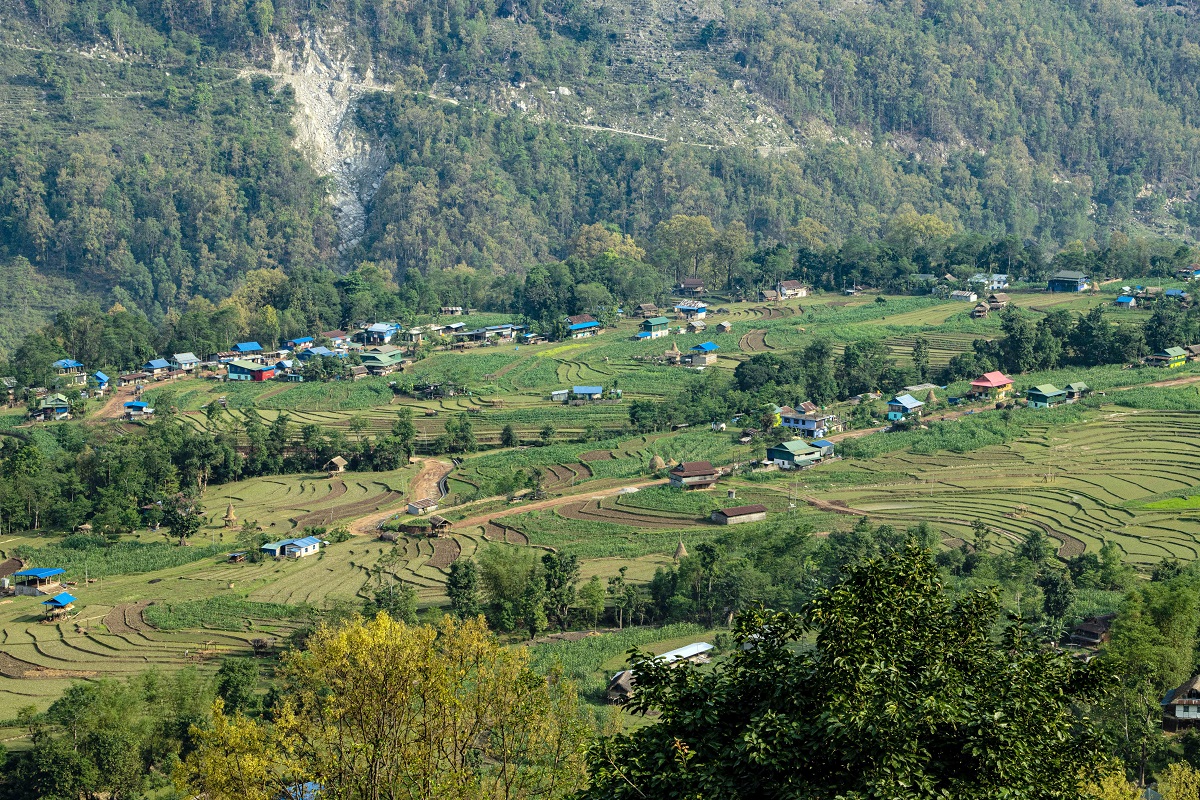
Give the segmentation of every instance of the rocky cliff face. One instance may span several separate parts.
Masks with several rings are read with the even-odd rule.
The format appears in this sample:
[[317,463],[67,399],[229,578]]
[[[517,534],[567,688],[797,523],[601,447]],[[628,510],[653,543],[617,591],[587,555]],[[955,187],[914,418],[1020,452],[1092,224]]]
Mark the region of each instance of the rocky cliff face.
[[352,112],[356,101],[364,92],[393,90],[391,85],[376,81],[370,67],[361,73],[346,52],[341,52],[333,43],[338,37],[306,25],[294,40],[275,44],[272,69],[265,73],[292,87],[295,95],[295,144],[318,172],[331,178],[331,202],[334,207],[340,234],[339,250],[345,253],[358,242],[364,231],[367,208],[387,167],[382,149],[355,125]]

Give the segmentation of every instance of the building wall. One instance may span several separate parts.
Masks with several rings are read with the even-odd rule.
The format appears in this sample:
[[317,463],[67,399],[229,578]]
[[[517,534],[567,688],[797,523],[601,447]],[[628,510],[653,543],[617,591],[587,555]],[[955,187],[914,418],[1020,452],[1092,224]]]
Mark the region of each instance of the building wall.
[[716,512],[712,516],[713,521],[718,524],[727,525],[731,525],[755,522],[765,520],[767,515],[763,512],[739,516],[731,518],[727,518]]

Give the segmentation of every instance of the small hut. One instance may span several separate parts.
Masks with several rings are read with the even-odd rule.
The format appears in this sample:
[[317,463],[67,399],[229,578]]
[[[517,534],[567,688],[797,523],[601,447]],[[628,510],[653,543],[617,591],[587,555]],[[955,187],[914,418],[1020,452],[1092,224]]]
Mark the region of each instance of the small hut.
[[225,528],[232,528],[236,527],[237,519],[232,503],[229,503],[227,507],[227,511],[223,519]]
[[336,456],[325,464],[324,468],[329,472],[330,477],[335,477],[345,472],[346,467],[348,464],[347,460],[340,456]]
[[42,605],[46,607],[47,618],[53,620],[64,616],[74,608],[75,597],[66,592],[63,592],[43,602]]

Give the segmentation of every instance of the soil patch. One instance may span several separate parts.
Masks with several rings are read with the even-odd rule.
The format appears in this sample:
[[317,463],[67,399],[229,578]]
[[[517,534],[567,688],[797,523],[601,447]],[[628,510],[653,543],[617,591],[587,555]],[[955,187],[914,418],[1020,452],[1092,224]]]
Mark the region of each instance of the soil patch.
[[434,568],[446,569],[461,556],[461,546],[458,541],[452,538],[436,538],[432,540],[434,553],[427,563]]
[[581,462],[590,462],[616,460],[616,458],[612,452],[607,450],[598,450],[585,453],[580,456]]
[[18,659],[0,650],[0,675],[14,679],[82,678],[92,677],[96,675],[95,671],[77,670],[64,670],[47,668]]

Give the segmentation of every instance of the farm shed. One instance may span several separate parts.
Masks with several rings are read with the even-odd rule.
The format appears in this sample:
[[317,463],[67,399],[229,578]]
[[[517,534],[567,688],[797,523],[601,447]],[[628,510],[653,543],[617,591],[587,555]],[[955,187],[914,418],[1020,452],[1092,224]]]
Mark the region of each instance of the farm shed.
[[992,371],[985,374],[971,382],[971,395],[975,397],[985,397],[995,400],[1005,400],[1013,390],[1013,380],[999,371]]
[[699,488],[708,488],[717,482],[717,472],[709,461],[694,461],[680,463],[669,472],[669,483],[674,488],[688,489]]
[[974,303],[978,301],[978,297],[975,292],[968,290],[955,290],[950,293],[950,299],[954,301]]
[[818,439],[811,442],[811,445],[819,450],[822,458],[830,458],[834,456],[835,452],[835,446],[833,442],[823,439]]
[[821,448],[802,440],[793,440],[768,447],[766,453],[766,460],[783,469],[793,469],[809,466],[820,461],[823,454]]
[[634,311],[633,316],[646,318],[651,317],[658,316],[658,307],[653,303],[640,303]]
[[1177,368],[1183,366],[1187,360],[1187,351],[1180,347],[1171,347],[1147,357],[1146,364],[1166,368]]
[[1066,398],[1069,401],[1074,401],[1080,399],[1092,391],[1085,383],[1079,382],[1073,382],[1065,386]]
[[1064,402],[1066,398],[1066,391],[1049,384],[1044,384],[1026,390],[1027,405],[1032,408],[1051,408]]
[[1168,733],[1195,727],[1200,723],[1200,676],[1193,676],[1178,687],[1169,691],[1162,701],[1162,729]]
[[764,289],[759,292],[759,300],[766,302],[773,302],[779,300],[779,295],[777,291],[773,289]]
[[1070,270],[1063,270],[1054,274],[1047,282],[1047,292],[1078,292],[1085,291],[1088,287],[1088,278],[1083,272]]
[[696,319],[688,322],[687,329],[687,333],[700,333],[705,331],[707,326],[703,320]]
[[717,510],[712,512],[711,517],[712,522],[723,525],[730,525],[761,521],[766,519],[767,509],[764,505],[758,504],[740,506]]
[[685,278],[676,286],[675,290],[678,295],[688,297],[699,297],[703,295],[705,291],[704,281],[696,277]]
[[1115,304],[1118,308],[1129,309],[1137,308],[1137,299],[1130,295],[1121,295],[1116,298]]
[[454,316],[459,316],[464,314],[464,307],[454,306],[444,306],[439,308],[439,312],[441,315]]
[[15,572],[12,577],[19,579],[14,588],[15,595],[32,596],[48,595],[52,592],[57,592],[62,586],[58,576],[63,575],[66,570],[59,568],[38,567],[40,568],[28,568]]
[[571,392],[576,398],[581,398],[589,400],[598,400],[602,399],[604,390],[602,386],[573,386]]
[[422,515],[438,510],[438,499],[432,498],[427,498],[414,501],[410,501],[407,505],[407,512],[411,515],[417,516]]
[[552,391],[550,396],[552,402],[565,403],[569,398],[570,390],[564,389]]
[[432,530],[439,533],[449,530],[451,523],[449,520],[442,516],[434,514],[430,516],[429,520]]
[[46,612],[48,617],[53,618],[63,615],[72,610],[77,599],[68,592],[63,592],[41,603],[46,607]]
[[722,321],[717,325],[718,333],[728,333],[732,331],[732,323],[728,321]]
[[335,456],[324,465],[324,469],[328,471],[331,477],[338,475],[344,472],[348,464],[347,460],[340,456]]
[[[670,651],[659,656],[655,660],[669,665],[682,662],[699,663],[706,663],[709,659],[708,654],[714,649],[713,645],[702,642],[698,642]],[[609,682],[606,694],[608,701],[614,703],[623,703],[632,698],[636,681],[632,670],[624,670],[615,674]]]
[[972,311],[972,318],[979,319],[986,318],[990,311],[990,307],[984,303],[978,303]]
[[993,293],[988,296],[987,301],[990,310],[1000,310],[1006,307],[1010,301],[1008,294],[1004,293]]
[[901,394],[889,401],[887,405],[887,418],[891,421],[899,421],[914,416],[918,418],[925,403],[919,401],[910,394]]

